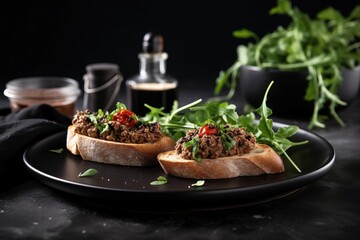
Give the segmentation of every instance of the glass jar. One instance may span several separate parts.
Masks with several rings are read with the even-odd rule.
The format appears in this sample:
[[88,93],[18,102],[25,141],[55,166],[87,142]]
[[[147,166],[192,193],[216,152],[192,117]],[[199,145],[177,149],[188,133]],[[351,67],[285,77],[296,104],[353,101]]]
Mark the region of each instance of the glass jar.
[[6,89],[4,91],[4,95],[7,96],[10,102],[10,107],[12,112],[16,112],[23,108],[37,104],[47,104],[53,107],[58,111],[71,118],[72,118],[75,110],[75,105],[78,97],[81,93],[78,82],[73,79],[62,77],[30,77],[26,78],[20,78],[9,81],[6,85]]

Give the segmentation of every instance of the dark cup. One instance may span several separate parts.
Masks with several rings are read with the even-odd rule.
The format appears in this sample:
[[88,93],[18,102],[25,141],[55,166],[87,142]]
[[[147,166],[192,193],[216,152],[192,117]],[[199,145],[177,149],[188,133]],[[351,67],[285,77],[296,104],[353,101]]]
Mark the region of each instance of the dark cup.
[[106,63],[95,63],[86,66],[86,73],[84,76],[84,95],[83,108],[92,111],[98,111],[99,108],[105,111],[112,110],[115,108],[115,104],[119,98],[118,94],[119,92],[122,80],[122,76],[120,73],[118,64]]

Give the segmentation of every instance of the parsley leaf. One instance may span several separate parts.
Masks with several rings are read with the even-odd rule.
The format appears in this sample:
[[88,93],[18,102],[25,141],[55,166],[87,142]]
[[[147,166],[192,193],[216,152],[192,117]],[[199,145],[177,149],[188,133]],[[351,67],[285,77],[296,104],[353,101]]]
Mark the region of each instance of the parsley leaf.
[[195,183],[191,184],[191,187],[200,187],[204,185],[205,181],[206,180],[199,180]]
[[150,185],[163,185],[167,183],[169,181],[163,176],[159,176],[157,179],[157,180],[150,182]]
[[64,150],[64,148],[60,148],[58,149],[51,149],[48,151],[55,153],[59,153],[59,154],[63,152]]
[[93,168],[89,168],[91,169],[87,169],[85,172],[81,173],[81,171],[78,176],[79,177],[88,177],[93,176],[97,174],[97,170]]

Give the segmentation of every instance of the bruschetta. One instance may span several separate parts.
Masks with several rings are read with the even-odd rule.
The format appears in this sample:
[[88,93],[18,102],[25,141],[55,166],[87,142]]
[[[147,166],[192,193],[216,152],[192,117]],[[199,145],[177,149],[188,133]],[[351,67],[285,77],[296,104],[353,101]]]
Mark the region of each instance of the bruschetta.
[[149,123],[141,122],[135,113],[127,109],[124,104],[118,103],[116,109],[110,113],[105,113],[100,110],[98,112],[82,111],[77,111],[73,118],[72,123],[68,128],[67,133],[66,146],[69,151],[76,155],[80,155],[83,160],[88,160],[103,163],[130,166],[148,166],[158,164],[157,155],[162,152],[173,150],[175,145],[174,141],[162,133],[159,123]]
[[169,175],[186,178],[203,179],[216,179],[231,178],[241,176],[255,176],[265,174],[272,174],[284,172],[284,165],[282,160],[275,150],[265,144],[258,144],[253,134],[246,132],[244,128],[231,127],[230,125],[221,126],[217,126],[213,124],[207,124],[198,129],[188,131],[187,134],[176,142],[175,150],[165,152],[158,154],[158,160],[165,173]]

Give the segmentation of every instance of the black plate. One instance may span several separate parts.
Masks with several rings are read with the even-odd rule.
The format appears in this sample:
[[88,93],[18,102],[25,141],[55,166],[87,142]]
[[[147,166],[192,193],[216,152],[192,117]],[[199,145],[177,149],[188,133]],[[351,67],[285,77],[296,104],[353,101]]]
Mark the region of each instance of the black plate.
[[[309,140],[308,144],[294,147],[287,152],[303,172],[299,173],[284,159],[285,169],[284,173],[251,177],[238,177],[230,179],[206,180],[204,185],[200,187],[190,187],[196,180],[166,176],[160,166],[146,167],[125,167],[84,161],[78,156],[73,155],[67,150],[61,153],[54,153],[48,150],[66,148],[66,132],[61,132],[46,138],[36,143],[27,149],[24,154],[24,162],[29,171],[41,182],[54,188],[80,197],[82,201],[119,209],[143,211],[175,211],[221,209],[238,206],[248,206],[276,199],[290,194],[302,187],[320,178],[330,170],[335,160],[335,152],[330,143],[318,135],[314,133],[300,129],[291,140],[296,141]],[[78,178],[78,174],[90,168],[98,169],[98,174],[91,177]],[[168,184],[155,186],[149,184],[162,175],[168,179]],[[284,126],[276,122],[274,128]]]

